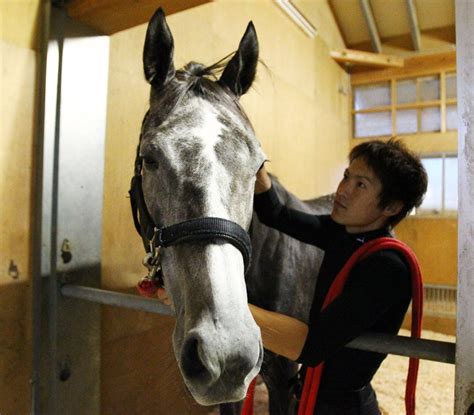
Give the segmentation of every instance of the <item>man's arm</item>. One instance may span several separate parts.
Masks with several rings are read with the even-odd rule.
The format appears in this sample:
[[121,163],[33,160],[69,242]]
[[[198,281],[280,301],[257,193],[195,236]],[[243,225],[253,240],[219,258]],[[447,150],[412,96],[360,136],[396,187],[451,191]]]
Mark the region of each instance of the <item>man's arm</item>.
[[[281,314],[263,309],[249,303],[249,308],[255,320],[261,331],[264,347],[275,353],[286,357],[292,360],[296,360],[300,355],[306,340],[308,330],[308,326],[300,321],[291,317]],[[175,309],[164,288],[157,289],[157,297],[163,303]]]
[[266,349],[295,361],[300,355],[306,340],[308,330],[308,326],[304,323],[294,318],[281,314],[263,309],[249,303],[250,310],[257,324],[261,330],[263,344]]

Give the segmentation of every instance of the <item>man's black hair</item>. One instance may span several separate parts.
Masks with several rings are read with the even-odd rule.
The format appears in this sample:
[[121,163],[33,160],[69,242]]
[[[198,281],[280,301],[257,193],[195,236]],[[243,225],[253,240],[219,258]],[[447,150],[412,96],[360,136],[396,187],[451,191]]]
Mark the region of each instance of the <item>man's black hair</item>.
[[387,225],[393,227],[406,217],[413,208],[420,206],[427,188],[428,181],[427,174],[419,158],[411,151],[399,140],[393,138],[386,142],[378,140],[369,141],[358,145],[351,150],[349,157],[350,162],[357,158],[362,158],[373,171],[381,182],[382,188],[380,194],[379,206],[384,209],[394,202],[400,202],[404,205],[399,213],[389,218]]

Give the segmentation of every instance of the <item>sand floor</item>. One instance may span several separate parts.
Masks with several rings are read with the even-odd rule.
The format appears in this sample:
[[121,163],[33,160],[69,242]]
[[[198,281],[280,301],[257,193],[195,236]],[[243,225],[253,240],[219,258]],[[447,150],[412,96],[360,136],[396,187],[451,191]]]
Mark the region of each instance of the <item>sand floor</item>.
[[[446,415],[453,414],[454,404],[454,385],[455,369],[454,365],[423,360],[420,363],[416,394],[416,415]],[[405,414],[404,404],[405,384],[408,366],[408,358],[389,355],[384,362],[373,380],[373,384],[383,414],[392,415],[400,415]],[[456,337],[423,330],[422,338],[444,341],[454,342]],[[401,329],[400,335],[408,336],[409,332]]]

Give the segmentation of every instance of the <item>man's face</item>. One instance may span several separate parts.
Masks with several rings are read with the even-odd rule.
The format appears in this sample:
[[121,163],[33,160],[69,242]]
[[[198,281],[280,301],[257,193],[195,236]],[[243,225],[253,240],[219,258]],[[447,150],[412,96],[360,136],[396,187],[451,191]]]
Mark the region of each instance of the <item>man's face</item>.
[[349,233],[360,233],[378,229],[384,226],[387,220],[390,215],[387,209],[379,208],[379,196],[382,189],[382,185],[380,181],[368,166],[363,158],[355,158],[344,172],[344,176],[337,189],[335,200],[331,216],[334,221],[339,224],[344,225]]

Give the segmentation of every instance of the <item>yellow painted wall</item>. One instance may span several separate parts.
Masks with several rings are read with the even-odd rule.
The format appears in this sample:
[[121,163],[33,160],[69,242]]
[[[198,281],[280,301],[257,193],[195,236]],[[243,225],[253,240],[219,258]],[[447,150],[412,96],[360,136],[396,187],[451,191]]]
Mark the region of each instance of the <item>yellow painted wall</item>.
[[[31,392],[30,378],[31,366],[31,290],[30,253],[32,184],[32,164],[34,131],[37,52],[35,50],[39,13],[39,1],[0,1],[0,97],[0,228],[3,232],[0,241],[0,414],[5,415],[25,414],[30,412]],[[18,267],[18,277],[8,272],[11,260]]]
[[416,252],[423,274],[425,284],[449,285],[454,286],[457,284],[457,218],[453,217],[424,217],[410,217],[401,222],[396,229],[397,238],[407,243]]
[[[330,49],[324,40],[323,32],[313,40],[308,37],[270,0],[248,1],[224,0],[207,4],[167,17],[175,42],[175,64],[178,68],[192,59],[210,65],[235,50],[250,19],[255,23],[260,45],[260,56],[267,66],[259,65],[257,79],[249,93],[241,99],[270,160],[269,168],[291,190],[301,197],[306,198],[334,191],[344,168],[349,147],[350,118],[347,92],[350,86],[350,78],[329,56]],[[142,117],[146,111],[149,88],[143,79],[142,64],[142,48],[146,29],[145,25],[111,35],[105,179],[102,268],[103,287],[130,292],[145,272],[140,263],[143,253],[142,245],[133,227],[127,194]],[[194,414],[206,412],[187,396],[171,350],[172,319],[123,310],[105,308],[103,314],[102,369],[102,413],[109,414],[149,413]],[[318,6],[323,14],[328,12],[326,1],[320,1]],[[332,28],[329,36],[335,36]]]
[[[457,217],[411,216],[400,223],[395,229],[396,237],[410,246],[416,254],[420,264],[424,285],[438,285],[457,286]],[[425,313],[423,320],[424,329],[452,335],[456,335],[456,321],[455,317],[436,316]],[[409,312],[404,321],[403,327],[407,328],[411,327],[411,316]]]

